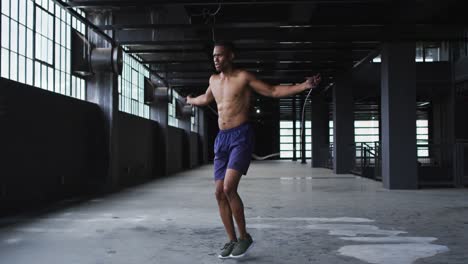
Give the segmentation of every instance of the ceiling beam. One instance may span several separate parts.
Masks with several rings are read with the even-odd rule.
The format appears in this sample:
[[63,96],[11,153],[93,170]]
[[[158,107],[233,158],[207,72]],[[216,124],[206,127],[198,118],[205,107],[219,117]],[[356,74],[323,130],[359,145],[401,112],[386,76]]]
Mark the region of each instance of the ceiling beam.
[[296,24],[277,22],[240,22],[238,23],[208,24],[145,24],[118,24],[98,26],[102,30],[118,30],[122,31],[131,30],[158,29],[176,29],[180,30],[189,29],[213,29],[211,28],[220,29],[252,29],[275,28],[283,29],[316,28],[333,28],[337,27],[344,28],[378,28],[386,26],[381,23],[357,24],[348,23],[344,24],[335,23],[331,24],[314,24],[296,23]]
[[[273,58],[267,59],[236,59],[234,62],[237,64],[256,64],[260,66],[264,64],[276,63],[279,64],[317,64],[318,62],[323,63],[334,63],[345,60],[343,59],[354,60],[350,57],[344,58],[343,57],[337,58],[329,56],[324,56],[320,57],[316,56],[317,57],[312,57],[305,59],[298,59],[294,58],[286,59],[277,59]],[[211,60],[186,59],[188,60],[142,60],[142,63],[147,64],[183,64],[187,63],[196,64],[212,64]]]
[[[216,39],[247,44],[287,43],[294,44],[308,44],[320,42],[325,43],[340,43],[344,44],[356,42],[375,42],[408,41],[412,42],[419,41],[465,41],[467,37],[462,34],[461,28],[453,28],[442,26],[434,26],[430,28],[407,27],[407,28],[396,27],[382,28],[374,28],[367,30],[325,29],[316,31],[303,29],[299,30],[270,29],[260,30],[241,30],[219,31],[214,33]],[[213,39],[211,31],[201,32],[198,38],[181,38],[174,34],[165,34],[163,39],[156,41],[151,40],[151,35],[143,32],[135,32],[131,34],[129,32],[124,35],[118,34],[117,41],[122,45],[154,45],[163,44],[167,45],[184,43],[188,44],[203,43],[206,45],[212,45]]]
[[388,0],[310,0],[306,1],[292,0],[287,1],[283,0],[266,0],[244,1],[231,1],[227,0],[221,2],[219,1],[179,1],[175,0],[171,1],[137,0],[74,0],[68,2],[69,7],[84,8],[104,8],[135,7],[142,7],[146,8],[156,6],[178,5],[189,6],[205,6],[210,5],[217,6],[221,4],[222,6],[235,5],[273,5],[296,4],[351,4],[374,3],[378,4],[380,3],[384,3]]
[[[333,53],[341,49],[350,50],[356,52],[369,52],[375,49],[372,48],[354,47],[343,46],[341,47],[336,47],[332,48],[326,47],[297,48],[280,48],[282,49],[274,48],[254,48],[256,47],[248,48],[236,48],[236,53],[245,53],[249,52],[260,53],[322,53],[326,52],[329,53]],[[134,54],[167,54],[174,53],[174,55],[180,54],[197,53],[205,52],[205,49],[130,49],[125,53]]]
[[[123,39],[117,42],[121,45],[131,48],[137,46],[137,47],[144,46],[152,45],[159,46],[172,46],[176,45],[181,46],[185,46],[202,45],[207,44],[212,45],[212,39],[207,39],[195,38],[193,39],[167,40],[141,40]],[[236,46],[241,45],[250,45],[254,44],[271,45],[311,45],[309,44],[318,45],[332,45],[340,42],[328,40],[321,41],[303,40],[280,40],[282,39],[275,40],[255,39],[245,39],[231,40]],[[362,44],[380,44],[380,41],[376,40],[371,41],[367,40],[354,40],[350,43],[355,45]]]
[[[236,23],[208,24],[152,24],[148,23],[142,24],[123,24],[103,25],[98,27],[102,30],[108,30],[129,31],[150,29],[155,30],[171,29],[184,30],[188,29],[193,30],[193,29],[200,30],[223,29],[287,29],[291,30],[298,29],[324,29],[357,30],[370,29],[375,28],[380,29],[389,27],[390,24],[379,22],[365,23],[340,23],[320,24],[300,23],[290,24],[292,23],[274,22],[240,22]],[[445,23],[434,23],[429,21],[426,23],[420,21],[415,24],[399,24],[398,26],[402,28],[407,28],[408,26],[420,28],[444,27],[452,29],[455,28],[462,29],[466,27],[468,23],[461,24],[453,23],[449,24]]]

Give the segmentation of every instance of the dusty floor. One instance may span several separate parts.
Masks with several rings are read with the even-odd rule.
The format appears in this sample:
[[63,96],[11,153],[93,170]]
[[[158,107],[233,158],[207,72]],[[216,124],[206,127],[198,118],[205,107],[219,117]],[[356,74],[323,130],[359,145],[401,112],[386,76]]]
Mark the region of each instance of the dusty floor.
[[241,260],[219,260],[216,255],[227,239],[217,211],[211,166],[205,166],[123,191],[119,193],[77,204],[64,202],[56,210],[33,217],[19,216],[0,220],[3,224],[0,230],[0,263],[96,264],[105,263],[255,263],[379,263],[387,264],[432,263],[468,263],[468,189],[431,189],[408,191],[391,191],[383,189],[381,183],[349,175],[334,175],[330,170],[316,169],[290,161],[265,161],[253,163],[249,172],[241,181],[239,191],[246,207],[247,226],[256,243],[249,255]]

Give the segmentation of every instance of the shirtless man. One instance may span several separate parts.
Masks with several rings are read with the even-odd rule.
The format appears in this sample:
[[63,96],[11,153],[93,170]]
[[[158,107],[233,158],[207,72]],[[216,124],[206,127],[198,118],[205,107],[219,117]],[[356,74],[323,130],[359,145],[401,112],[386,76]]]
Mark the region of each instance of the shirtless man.
[[[230,242],[226,243],[218,257],[223,258],[239,258],[244,256],[253,243],[252,237],[247,233],[246,228],[243,203],[237,191],[241,176],[246,174],[250,164],[253,147],[253,130],[248,121],[252,90],[264,96],[279,98],[289,96],[316,87],[320,81],[320,76],[316,75],[297,85],[286,86],[282,85],[271,86],[259,80],[252,74],[244,70],[233,68],[234,51],[233,44],[226,42],[215,43],[213,54],[214,65],[219,74],[213,74],[209,80],[209,86],[204,94],[197,97],[187,97],[187,103],[192,105],[201,106],[207,105],[215,100],[217,104],[218,114],[218,124],[220,131],[216,138],[214,150],[215,154],[214,165],[215,193],[221,218]],[[237,224],[240,237],[237,240],[233,219],[233,215]]]

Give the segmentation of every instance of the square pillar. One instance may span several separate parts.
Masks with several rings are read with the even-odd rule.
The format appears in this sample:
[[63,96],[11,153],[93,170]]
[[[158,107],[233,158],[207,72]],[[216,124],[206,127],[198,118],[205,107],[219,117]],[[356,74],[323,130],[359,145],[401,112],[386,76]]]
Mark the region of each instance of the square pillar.
[[352,90],[352,79],[351,72],[345,72],[337,81],[333,90],[333,101],[334,141],[333,149],[334,171],[335,174],[345,174],[351,171],[353,162],[354,128],[354,106]]
[[[115,190],[119,185],[119,166],[118,161],[119,157],[118,140],[118,123],[119,105],[118,82],[118,74],[101,72],[93,75],[88,78],[86,94],[86,101],[94,103],[98,105],[102,111],[104,122],[107,153],[105,168],[106,172],[105,186],[105,190],[110,191]],[[110,13],[91,13],[88,17],[89,21],[94,24],[99,26],[112,24]],[[89,42],[100,48],[111,47],[111,44],[104,40],[102,37],[90,30],[89,33]]]
[[381,144],[382,174],[383,184],[385,188],[392,189],[415,189],[418,187],[417,164],[416,133],[416,103],[415,42],[395,43],[384,43],[382,50],[381,77],[381,114],[382,140]]
[[312,99],[311,109],[312,129],[312,160],[311,165],[313,168],[322,167],[326,167],[327,157],[328,159],[329,139],[329,134],[328,105],[322,96],[319,95]]

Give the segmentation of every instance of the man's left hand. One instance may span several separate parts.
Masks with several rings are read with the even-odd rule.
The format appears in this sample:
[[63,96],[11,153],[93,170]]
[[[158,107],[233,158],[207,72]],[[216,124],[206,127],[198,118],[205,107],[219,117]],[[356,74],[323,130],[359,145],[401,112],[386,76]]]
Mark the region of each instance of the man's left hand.
[[311,77],[307,77],[305,83],[305,89],[312,89],[316,87],[317,87],[321,80],[321,78],[320,74],[317,74]]

